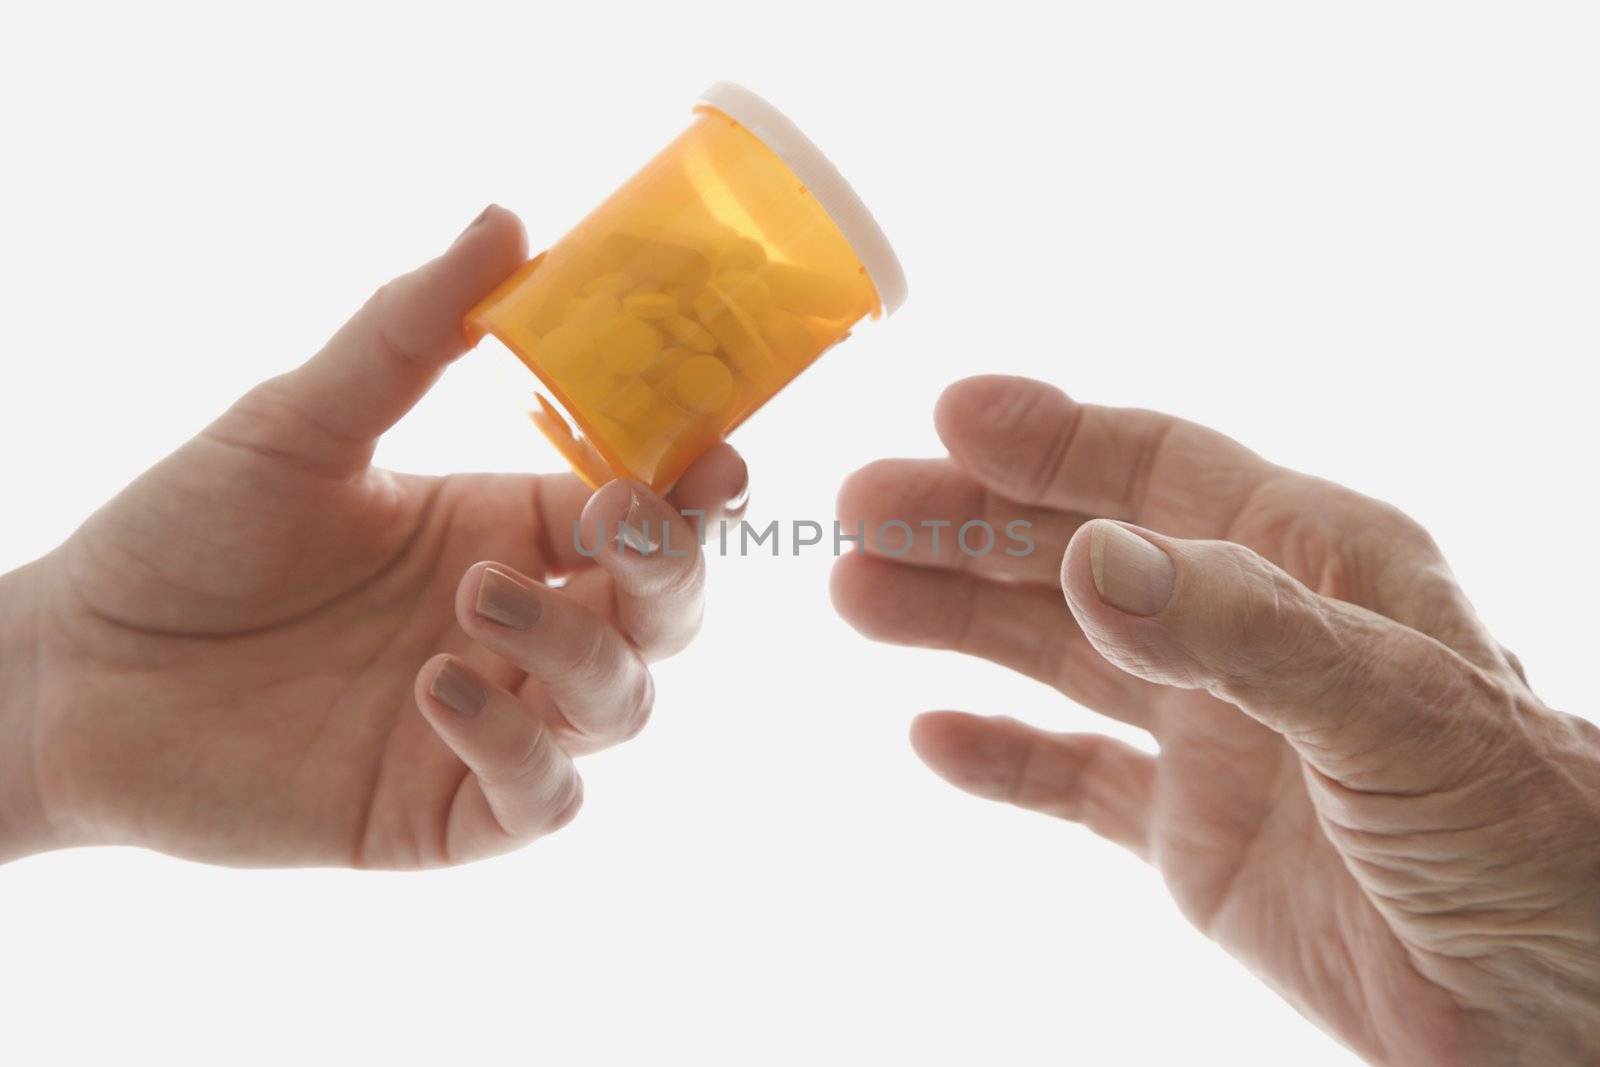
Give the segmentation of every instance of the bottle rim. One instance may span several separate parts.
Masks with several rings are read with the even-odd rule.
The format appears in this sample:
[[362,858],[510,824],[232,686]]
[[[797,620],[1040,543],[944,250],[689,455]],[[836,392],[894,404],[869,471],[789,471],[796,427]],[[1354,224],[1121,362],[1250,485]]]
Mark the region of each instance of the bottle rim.
[[900,263],[880,225],[834,164],[785,115],[758,94],[734,82],[718,82],[701,94],[696,106],[717,110],[745,127],[783,160],[816,199],[852,247],[874,286],[884,315],[890,315],[905,302],[908,284]]

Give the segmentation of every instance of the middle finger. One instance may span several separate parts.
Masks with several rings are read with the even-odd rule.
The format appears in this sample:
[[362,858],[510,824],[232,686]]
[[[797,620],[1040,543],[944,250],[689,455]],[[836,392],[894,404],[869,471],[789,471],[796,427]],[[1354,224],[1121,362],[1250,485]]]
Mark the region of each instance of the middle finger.
[[527,674],[515,691],[530,711],[544,720],[561,747],[576,755],[624,741],[642,729],[653,704],[653,683],[644,661],[617,630],[584,605],[501,564],[479,563],[470,568],[458,587],[455,605],[457,620],[469,637]]

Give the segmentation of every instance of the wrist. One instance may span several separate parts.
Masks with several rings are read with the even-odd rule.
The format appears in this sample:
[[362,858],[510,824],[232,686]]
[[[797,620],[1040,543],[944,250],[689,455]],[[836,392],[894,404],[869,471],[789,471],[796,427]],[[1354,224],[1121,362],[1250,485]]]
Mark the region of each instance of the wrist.
[[41,561],[0,576],[0,863],[52,848],[54,841],[39,789],[36,754],[37,707],[40,688],[40,615]]
[[1538,844],[1536,872],[1519,887],[1522,901],[1540,901],[1538,910],[1522,905],[1530,917],[1496,934],[1514,949],[1521,948],[1515,967],[1506,969],[1508,991],[1502,1003],[1513,1014],[1505,1047],[1525,1057],[1527,1062],[1600,1063],[1600,974],[1592,962],[1600,957],[1600,893],[1595,892],[1600,871],[1600,726],[1582,718],[1558,712],[1536,700],[1521,712],[1523,722],[1538,724],[1539,756],[1549,776],[1542,795],[1540,821],[1523,832]]

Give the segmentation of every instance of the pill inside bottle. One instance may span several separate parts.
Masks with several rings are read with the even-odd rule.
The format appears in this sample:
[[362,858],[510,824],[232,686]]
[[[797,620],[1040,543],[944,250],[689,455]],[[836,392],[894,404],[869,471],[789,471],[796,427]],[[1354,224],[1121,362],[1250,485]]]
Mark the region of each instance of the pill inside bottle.
[[721,82],[702,95],[690,126],[563,238],[509,277],[465,321],[471,339],[493,333],[536,375],[555,401],[540,395],[533,420],[591,486],[624,476],[665,491],[700,454],[724,438],[862,320],[890,314],[904,301],[907,286],[897,258],[871,214],[827,158],[780,112],[746,88]]

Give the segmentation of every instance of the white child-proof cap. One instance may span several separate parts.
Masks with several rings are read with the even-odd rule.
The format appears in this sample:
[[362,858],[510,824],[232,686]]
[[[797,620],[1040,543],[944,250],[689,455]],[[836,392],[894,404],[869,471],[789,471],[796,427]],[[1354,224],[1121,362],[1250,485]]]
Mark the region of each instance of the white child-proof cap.
[[699,103],[722,112],[753,133],[789,166],[841,231],[864,266],[880,300],[885,315],[892,314],[907,297],[907,282],[902,268],[885,234],[857,194],[821,150],[775,107],[750,90],[731,82],[718,82],[701,95]]

